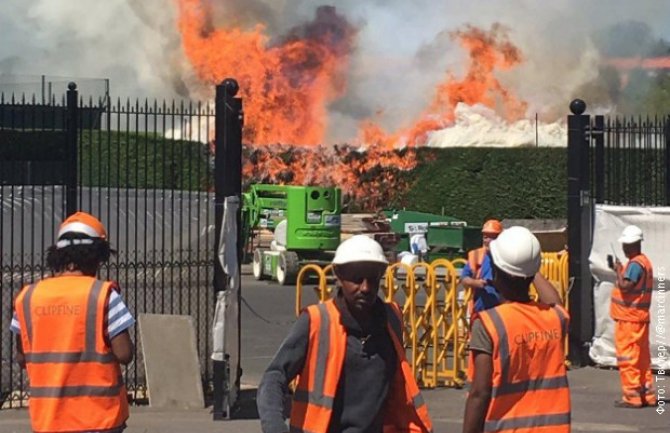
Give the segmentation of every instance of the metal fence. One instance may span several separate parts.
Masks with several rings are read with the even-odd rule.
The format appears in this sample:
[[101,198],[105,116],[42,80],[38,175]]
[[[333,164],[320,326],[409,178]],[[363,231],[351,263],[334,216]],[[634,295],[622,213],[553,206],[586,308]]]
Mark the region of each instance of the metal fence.
[[[0,343],[0,398],[7,409],[26,405],[26,376],[14,361],[14,341],[9,332],[13,300],[24,285],[47,275],[44,252],[53,242],[58,223],[76,208],[98,215],[108,229],[110,243],[119,252],[102,270],[100,277],[118,281],[127,304],[136,318],[142,313],[187,314],[195,319],[200,361],[206,388],[211,388],[212,371],[210,330],[214,311],[213,281],[214,217],[213,156],[210,145],[214,139],[215,113],[213,104],[99,99],[80,99],[73,85],[61,100],[53,97],[46,104],[22,97],[0,94],[0,219],[1,231],[0,280],[1,318]],[[138,329],[135,325],[131,335],[138,345],[134,361],[126,369],[126,380],[131,396],[138,400],[145,399],[146,383]]]
[[661,206],[670,205],[670,118],[657,117],[651,118],[629,118],[592,116],[590,128],[590,180],[591,194],[596,203],[635,206]]
[[570,296],[571,321],[570,340],[571,361],[576,365],[590,364],[588,349],[594,334],[594,322],[593,287],[589,259],[592,243],[595,204],[605,204],[629,206],[670,206],[670,116],[649,118],[592,116],[585,113],[587,107],[584,101],[577,99],[570,103],[571,115],[567,117],[568,129],[568,248],[570,252],[569,275],[575,280]]

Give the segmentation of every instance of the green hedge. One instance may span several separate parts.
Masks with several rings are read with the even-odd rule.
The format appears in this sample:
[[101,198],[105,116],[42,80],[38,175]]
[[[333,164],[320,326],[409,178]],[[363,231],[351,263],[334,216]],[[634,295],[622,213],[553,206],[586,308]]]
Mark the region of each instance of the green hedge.
[[413,210],[444,214],[466,220],[470,224],[480,225],[486,218],[566,218],[567,192],[567,153],[565,148],[452,148],[444,149],[424,148],[417,151],[418,166],[406,175],[410,184],[409,190],[400,193],[391,205]]
[[[444,149],[420,148],[416,150],[417,168],[406,173],[388,166],[362,175],[372,177],[371,182],[387,186],[386,191],[379,191],[384,203],[369,204],[365,197],[358,197],[348,204],[348,211],[375,212],[381,207],[396,208],[444,214],[465,220],[470,224],[479,225],[487,218],[565,218],[567,195],[567,153],[565,148],[450,148]],[[213,180],[207,148],[203,144],[184,140],[170,140],[158,134],[82,130],[80,137],[81,184],[88,186],[104,186],[138,188],[169,188],[191,190],[211,190]],[[4,160],[9,164],[16,164],[16,160],[63,159],[62,144],[64,139],[62,132],[51,131],[38,134],[19,133],[1,136],[4,150]],[[21,157],[7,154],[19,142],[23,144]],[[28,146],[31,139],[36,145]]]
[[81,184],[87,186],[95,186],[131,188],[194,190],[208,190],[212,188],[213,180],[205,145],[194,141],[165,139],[161,134],[149,133],[130,133],[111,131],[97,131],[83,130],[80,139],[80,144]]

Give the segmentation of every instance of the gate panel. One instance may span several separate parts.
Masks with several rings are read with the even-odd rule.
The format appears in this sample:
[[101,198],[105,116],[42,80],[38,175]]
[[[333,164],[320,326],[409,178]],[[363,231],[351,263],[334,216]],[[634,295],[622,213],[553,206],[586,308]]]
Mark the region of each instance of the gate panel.
[[[98,215],[107,227],[111,244],[119,252],[103,270],[101,276],[119,282],[125,300],[135,318],[144,313],[187,315],[193,316],[205,389],[210,388],[211,372],[211,342],[210,331],[215,303],[212,294],[214,233],[213,196],[213,176],[208,143],[213,140],[214,113],[212,107],[201,105],[143,103],[118,100],[110,104],[108,100],[95,103],[91,99],[78,105],[89,108],[82,113],[84,125],[99,125],[99,128],[81,128],[78,132],[79,209]],[[137,346],[135,360],[126,368],[126,383],[131,394],[138,400],[146,399],[146,383],[139,331],[136,325],[130,334]],[[96,115],[98,119],[85,118]]]
[[[26,381],[14,358],[15,346],[8,328],[13,309],[12,302],[21,287],[48,274],[44,266],[44,252],[54,241],[58,226],[70,208],[90,212],[100,218],[107,228],[112,248],[118,252],[102,270],[99,277],[118,281],[123,297],[136,319],[143,313],[191,315],[195,321],[200,361],[206,390],[211,389],[211,326],[214,308],[212,291],[214,234],[213,156],[210,151],[215,123],[213,105],[120,100],[112,103],[107,95],[95,101],[78,99],[71,86],[71,102],[78,108],[69,111],[64,99],[40,103],[0,96],[0,217],[2,252],[0,256],[0,306],[2,322],[0,329],[0,402],[4,401],[4,407],[20,407],[26,404]],[[146,383],[138,330],[136,325],[130,334],[136,344],[135,360],[125,369],[130,396],[139,401],[146,397]],[[70,169],[72,152],[68,152],[68,143],[76,143],[76,169]],[[78,176],[67,176],[74,171]]]

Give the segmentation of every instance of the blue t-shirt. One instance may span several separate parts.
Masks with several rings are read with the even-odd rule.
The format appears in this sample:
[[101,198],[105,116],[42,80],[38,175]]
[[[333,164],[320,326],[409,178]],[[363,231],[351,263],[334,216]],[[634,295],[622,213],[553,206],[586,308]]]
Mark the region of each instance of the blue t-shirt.
[[639,263],[635,262],[631,262],[627,267],[625,271],[624,278],[629,280],[634,283],[637,283],[642,276],[644,272],[643,268]]
[[[502,297],[492,285],[487,284],[483,289],[475,289],[474,294],[474,311],[478,312],[492,308],[500,304],[502,300]],[[484,257],[480,269],[480,274],[479,278],[487,280],[493,280],[493,269],[490,254],[487,252]],[[468,263],[463,267],[461,274],[461,278],[469,277],[470,278],[477,278]]]

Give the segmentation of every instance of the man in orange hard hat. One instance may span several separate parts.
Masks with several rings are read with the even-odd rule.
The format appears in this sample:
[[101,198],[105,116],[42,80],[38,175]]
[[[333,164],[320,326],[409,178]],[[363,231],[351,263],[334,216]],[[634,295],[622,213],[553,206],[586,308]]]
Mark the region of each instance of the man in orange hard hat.
[[[483,242],[483,246],[477,249],[468,252],[467,262],[461,273],[461,282],[463,286],[472,289],[472,294],[468,303],[468,309],[467,313],[471,323],[474,319],[477,313],[499,305],[501,301],[501,297],[497,290],[491,283],[493,279],[493,270],[489,247],[490,243],[498,237],[503,230],[502,224],[497,219],[491,219],[486,221],[482,228]],[[470,382],[472,381],[474,372],[474,357],[469,352],[467,368],[467,377]]]
[[497,290],[490,283],[493,277],[489,246],[491,241],[497,238],[503,230],[502,224],[497,219],[491,219],[486,221],[482,228],[483,242],[483,246],[468,253],[467,263],[462,270],[461,275],[461,282],[464,286],[472,289],[473,293],[469,309],[470,314],[494,307],[500,303],[500,296]]
[[107,261],[112,253],[103,224],[92,215],[78,211],[60,225],[55,245],[48,248],[46,260],[54,275],[24,287],[16,298],[11,330],[16,336],[18,362],[27,372],[30,383],[30,398],[29,403],[32,432],[92,432],[119,433],[124,430],[128,414],[128,405],[121,364],[127,364],[133,359],[133,347],[128,331],[135,321],[120,295],[116,282],[99,280],[96,276],[102,264]]

